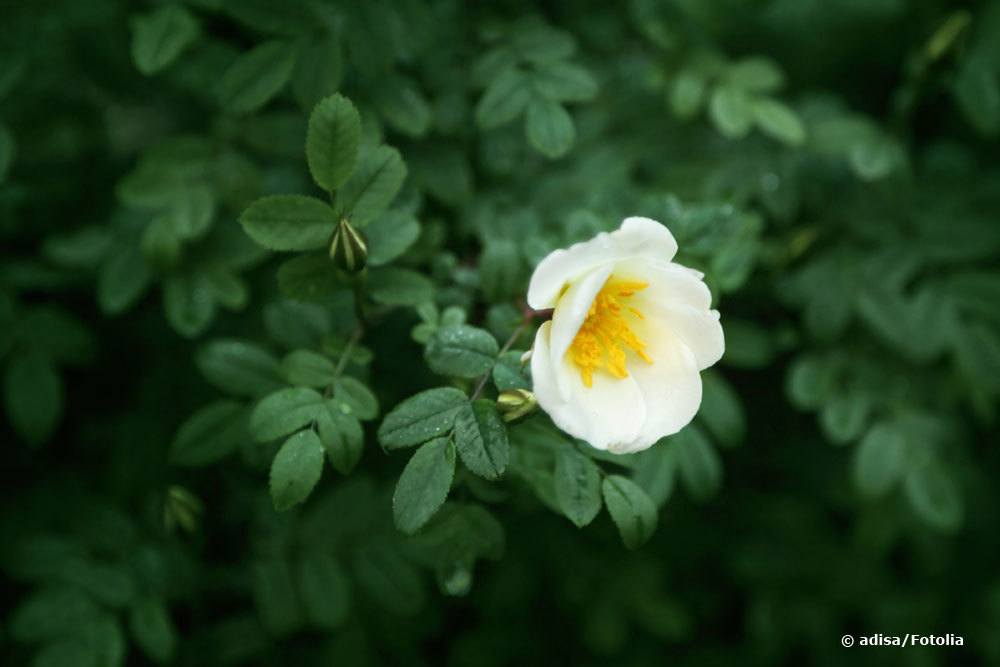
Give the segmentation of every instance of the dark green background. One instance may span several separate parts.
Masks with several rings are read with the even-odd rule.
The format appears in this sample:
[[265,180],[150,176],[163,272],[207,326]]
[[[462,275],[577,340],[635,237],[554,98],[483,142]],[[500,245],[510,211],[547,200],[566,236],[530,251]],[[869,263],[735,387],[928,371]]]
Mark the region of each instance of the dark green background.
[[[998,664],[1000,607],[996,408],[1000,385],[1000,4],[905,0],[817,0],[482,3],[190,0],[171,10],[190,18],[181,48],[150,70],[136,51],[137,35],[163,2],[0,2],[0,362],[4,400],[0,560],[4,576],[0,661],[5,665],[471,665],[550,664],[681,665]],[[667,223],[681,244],[679,260],[706,272],[727,334],[727,354],[710,376],[729,399],[656,449],[688,452],[663,464],[659,526],[648,545],[627,552],[606,512],[582,530],[538,501],[537,485],[515,467],[500,484],[460,477],[451,498],[484,505],[504,529],[503,558],[476,562],[468,590],[393,530],[390,499],[406,455],[382,453],[369,422],[362,462],[348,477],[327,468],[314,495],[299,509],[278,515],[267,496],[267,469],[275,447],[251,445],[203,468],[178,466],[168,456],[177,427],[195,410],[221,396],[200,374],[194,359],[210,340],[237,336],[279,353],[325,341],[341,348],[353,325],[350,289],[305,307],[286,299],[274,279],[281,260],[255,249],[235,221],[247,204],[266,193],[314,193],[303,158],[306,122],[315,101],[337,90],[360,107],[366,139],[398,147],[409,173],[396,205],[419,219],[422,236],[395,264],[433,280],[433,298],[505,340],[532,268],[542,255],[641,213]],[[532,136],[521,111],[497,123],[481,108],[507,57],[523,72],[554,59],[584,72],[563,103],[574,139]],[[395,308],[362,341],[374,358],[351,371],[368,382],[385,412],[418,390],[449,383],[429,370],[411,329],[421,321],[412,308]],[[217,203],[208,236],[174,246],[148,239],[164,172],[207,186]],[[321,598],[347,605],[325,629],[303,615],[297,564],[320,551],[335,556],[345,579]],[[278,79],[249,110],[224,75],[239,55],[271,39],[299,57],[293,74],[251,70],[243,87]],[[959,634],[964,647],[842,648],[840,637],[878,634]],[[733,65],[763,56],[781,80],[750,84]],[[319,43],[331,69],[312,81],[303,72]],[[752,105],[780,104],[778,128],[752,119]],[[605,470],[635,475],[653,456]],[[201,513],[184,509],[185,492],[204,505]],[[733,98],[712,101],[726,85],[741,91]]]

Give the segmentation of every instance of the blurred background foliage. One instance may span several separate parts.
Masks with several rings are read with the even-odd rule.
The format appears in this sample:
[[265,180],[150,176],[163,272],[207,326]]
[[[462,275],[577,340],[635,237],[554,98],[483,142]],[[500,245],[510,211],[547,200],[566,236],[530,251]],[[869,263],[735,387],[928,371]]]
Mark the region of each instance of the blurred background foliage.
[[[840,648],[841,634],[959,633],[962,649],[911,648],[891,657],[913,665],[1000,663],[1000,603],[996,423],[1000,376],[1000,177],[1000,2],[830,0],[547,2],[191,0],[179,3],[47,0],[0,5],[0,341],[4,453],[0,556],[5,581],[0,657],[4,665],[549,664],[877,664],[891,649]],[[694,424],[645,453],[616,459],[569,441],[540,414],[500,430],[506,471],[499,482],[452,442],[432,441],[407,465],[381,419],[404,399],[434,386],[470,392],[484,367],[492,376],[474,417],[487,424],[497,391],[526,385],[517,360],[531,333],[494,359],[522,318],[520,304],[531,268],[550,250],[614,227],[632,213],[659,219],[678,237],[681,262],[704,270],[722,313],[728,352],[705,376],[705,401]],[[357,171],[331,201],[355,220],[370,245],[367,278],[348,279],[319,254],[275,255],[252,242],[236,219],[264,195],[315,195],[303,149],[313,106],[336,91],[359,118]],[[342,412],[277,443],[302,425],[275,421],[316,398]],[[426,506],[405,501],[419,475],[444,494]],[[629,524],[621,503],[660,523],[647,544],[652,524]]]

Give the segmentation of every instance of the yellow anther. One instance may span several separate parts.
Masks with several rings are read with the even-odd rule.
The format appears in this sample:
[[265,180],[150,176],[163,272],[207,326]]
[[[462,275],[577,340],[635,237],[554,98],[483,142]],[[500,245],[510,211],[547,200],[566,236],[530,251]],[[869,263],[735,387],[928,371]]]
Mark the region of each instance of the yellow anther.
[[603,370],[618,378],[628,377],[627,362],[627,351],[631,351],[648,364],[653,362],[645,351],[645,344],[632,330],[627,319],[630,314],[639,319],[645,319],[641,311],[634,307],[621,302],[648,287],[647,283],[639,281],[625,281],[609,279],[598,293],[589,309],[586,318],[569,349],[570,358],[579,367],[584,386],[592,387],[594,370]]

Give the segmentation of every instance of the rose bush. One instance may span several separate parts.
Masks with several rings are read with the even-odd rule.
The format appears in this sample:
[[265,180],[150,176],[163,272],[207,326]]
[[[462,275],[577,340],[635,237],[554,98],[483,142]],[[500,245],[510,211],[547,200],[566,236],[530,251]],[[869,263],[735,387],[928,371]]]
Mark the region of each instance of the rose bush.
[[[228,665],[843,664],[842,636],[962,635],[962,649],[899,654],[921,665],[1000,664],[996,428],[1000,378],[1000,179],[995,146],[1000,127],[1000,4],[992,0],[961,6],[939,0],[520,2],[477,3],[454,0],[54,0],[4,3],[0,12],[0,432],[2,446],[0,664],[17,666]],[[851,662],[881,665],[887,655],[853,649]]]

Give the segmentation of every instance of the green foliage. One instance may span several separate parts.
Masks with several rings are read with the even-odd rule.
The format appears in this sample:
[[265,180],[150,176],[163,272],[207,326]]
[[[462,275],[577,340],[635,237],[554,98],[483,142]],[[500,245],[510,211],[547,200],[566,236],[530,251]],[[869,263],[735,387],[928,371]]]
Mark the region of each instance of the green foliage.
[[458,413],[467,407],[467,399],[464,393],[454,388],[438,388],[424,391],[409,398],[398,405],[386,415],[379,428],[378,437],[383,447],[390,450],[418,445],[431,439],[444,436],[454,425]]
[[498,353],[499,347],[493,336],[485,330],[466,325],[444,326],[437,330],[434,335],[427,343],[425,357],[431,370],[443,375],[465,378],[475,378],[489,371],[492,367]]
[[337,221],[334,211],[326,204],[316,198],[297,195],[276,195],[257,200],[240,216],[240,221],[249,236],[255,241],[268,249],[281,251],[308,250],[323,247],[330,239]]
[[361,225],[368,224],[387,208],[401,188],[406,175],[406,168],[397,150],[387,146],[378,146],[362,155],[355,170],[337,193],[336,206],[341,215],[346,215],[355,223]]
[[344,184],[353,172],[357,159],[361,130],[361,122],[357,111],[349,100],[340,95],[332,95],[316,105],[309,119],[308,132],[306,139],[306,156],[310,172],[317,185],[325,190],[332,192]]
[[270,472],[270,490],[275,509],[281,511],[286,510],[307,498],[319,480],[323,469],[324,451],[319,437],[313,430],[304,430],[289,437],[280,448],[272,464]]
[[578,527],[587,526],[596,516],[602,507],[600,470],[594,462],[570,447],[566,447],[557,455],[554,473],[555,494],[561,511]]
[[626,547],[636,549],[649,540],[655,530],[657,522],[657,511],[656,506],[643,489],[627,478],[617,475],[610,475],[602,481],[602,492],[605,503]]
[[455,446],[451,438],[438,438],[421,446],[412,457],[400,476],[393,498],[393,509],[396,528],[407,534],[414,534],[429,520],[445,501],[451,486],[455,470]]
[[259,45],[236,58],[222,74],[218,82],[217,94],[220,104],[226,111],[237,114],[244,114],[252,112],[267,104],[288,83],[295,65],[296,52],[290,44],[280,41],[271,41]]
[[199,32],[198,21],[185,9],[177,5],[166,5],[144,16],[137,16],[132,23],[132,58],[139,71],[147,75],[155,74],[172,64],[197,37]]
[[455,417],[455,440],[458,453],[462,461],[471,472],[487,479],[494,480],[502,476],[507,466],[509,445],[506,428],[498,414],[492,401],[480,399],[465,404],[459,408]]
[[[0,41],[0,386],[5,454],[0,563],[7,580],[0,664],[50,666],[333,664],[657,664],[680,650],[692,665],[843,663],[842,634],[959,634],[963,653],[913,653],[918,664],[999,664],[1000,583],[995,574],[997,402],[1000,398],[1000,175],[995,155],[1000,126],[1000,2],[732,2],[512,3],[205,0],[182,2],[5,3]],[[725,330],[726,355],[702,376],[702,404],[693,422],[642,453],[614,455],[568,437],[534,407],[528,351],[543,317],[524,304],[532,270],[547,253],[612,229],[628,214],[661,220],[678,240],[677,262],[703,273]],[[857,651],[861,665],[883,657]]]
[[247,428],[248,413],[245,407],[233,401],[222,400],[203,407],[188,418],[179,428],[170,450],[171,461],[177,465],[188,466],[203,466],[224,458],[246,441],[248,437]]

